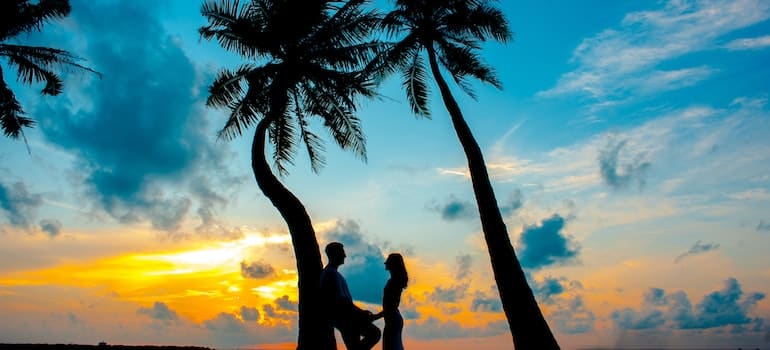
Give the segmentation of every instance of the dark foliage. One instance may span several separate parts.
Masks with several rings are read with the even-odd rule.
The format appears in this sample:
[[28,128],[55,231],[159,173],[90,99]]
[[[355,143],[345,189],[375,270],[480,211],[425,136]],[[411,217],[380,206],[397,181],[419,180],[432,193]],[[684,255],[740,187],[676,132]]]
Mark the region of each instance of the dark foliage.
[[[8,41],[23,33],[42,30],[42,26],[48,21],[65,17],[71,12],[69,0],[41,0],[37,3],[27,0],[2,0],[0,4],[0,57],[4,57],[10,66],[16,68],[18,81],[27,85],[38,83],[45,83],[41,93],[45,95],[57,95],[62,92],[63,84],[61,77],[57,72],[66,69],[73,69],[87,71],[98,74],[93,70],[77,63],[80,59],[66,51],[52,48],[7,44]],[[0,126],[7,137],[16,138],[23,135],[23,127],[34,127],[34,121],[26,116],[24,111],[17,99],[4,80],[3,72],[0,68]]]

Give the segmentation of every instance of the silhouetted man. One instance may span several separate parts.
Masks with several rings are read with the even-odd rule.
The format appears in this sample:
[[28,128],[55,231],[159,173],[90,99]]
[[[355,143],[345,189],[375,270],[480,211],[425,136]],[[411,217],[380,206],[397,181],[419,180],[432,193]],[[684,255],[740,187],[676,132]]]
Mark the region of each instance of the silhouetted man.
[[338,329],[348,350],[371,350],[381,337],[381,332],[372,322],[374,317],[370,311],[360,309],[354,304],[346,282],[337,269],[343,264],[346,256],[343,245],[338,242],[332,242],[326,246],[325,251],[328,258],[328,263],[321,274],[322,304],[325,308],[326,314],[334,327]]

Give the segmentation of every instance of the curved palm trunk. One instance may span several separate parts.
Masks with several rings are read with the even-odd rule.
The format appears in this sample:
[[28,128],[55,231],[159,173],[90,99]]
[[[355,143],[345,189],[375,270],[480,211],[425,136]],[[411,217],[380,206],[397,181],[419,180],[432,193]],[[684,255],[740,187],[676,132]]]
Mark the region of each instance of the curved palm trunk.
[[438,85],[445,106],[449,113],[455,130],[466,155],[470,174],[485,239],[488,249],[496,282],[504,310],[513,338],[514,347],[519,350],[558,350],[559,346],[543,316],[515,253],[495,197],[481,150],[464,118],[460,109],[439,70],[435,52],[429,47],[428,52],[431,71]]
[[317,349],[329,350],[336,349],[333,327],[327,322],[321,312],[319,293],[322,264],[318,242],[309,216],[304,206],[276,177],[272,172],[266,160],[265,149],[266,133],[270,123],[269,118],[264,118],[258,123],[252,145],[252,167],[257,184],[264,194],[278,210],[287,224],[291,238],[297,263],[299,298],[298,302],[299,316],[299,323],[298,350]]

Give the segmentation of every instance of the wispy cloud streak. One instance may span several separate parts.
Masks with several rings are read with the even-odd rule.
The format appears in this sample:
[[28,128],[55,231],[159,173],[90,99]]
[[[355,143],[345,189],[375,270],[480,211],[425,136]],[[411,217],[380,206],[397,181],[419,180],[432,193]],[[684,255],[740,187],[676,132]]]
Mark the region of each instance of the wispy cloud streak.
[[[716,48],[718,39],[731,32],[757,23],[770,18],[770,3],[757,0],[735,1],[700,1],[694,2],[670,1],[660,10],[634,12],[627,15],[617,28],[607,29],[596,35],[586,39],[574,50],[571,62],[576,64],[577,68],[562,75],[555,86],[539,93],[540,97],[552,97],[571,94],[587,95],[599,101],[620,100],[630,95],[649,94],[678,89],[696,84],[714,74],[716,70],[708,66],[682,67],[671,69],[661,69],[660,64],[690,53]],[[728,48],[755,47],[764,45],[768,38],[748,39],[729,44]]]

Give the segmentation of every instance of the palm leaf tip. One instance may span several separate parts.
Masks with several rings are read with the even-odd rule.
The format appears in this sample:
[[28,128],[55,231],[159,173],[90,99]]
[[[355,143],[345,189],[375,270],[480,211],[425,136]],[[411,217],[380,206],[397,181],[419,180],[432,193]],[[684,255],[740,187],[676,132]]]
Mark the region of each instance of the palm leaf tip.
[[422,57],[416,52],[410,65],[403,71],[403,84],[407,95],[407,99],[413,112],[416,116],[429,117],[430,113],[428,106],[428,97],[429,93],[427,85],[427,76]]

